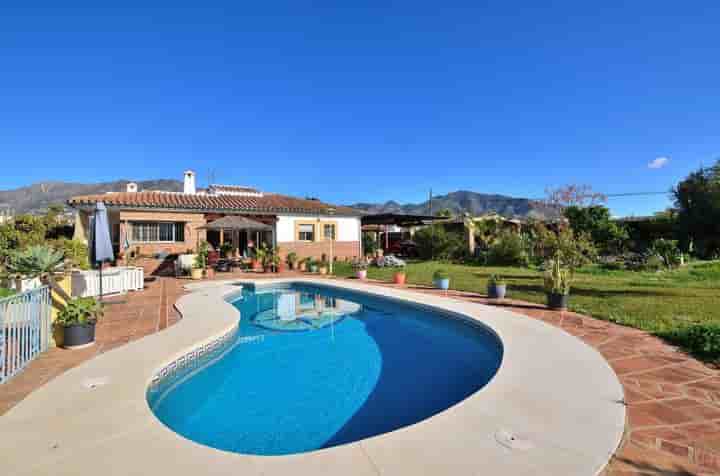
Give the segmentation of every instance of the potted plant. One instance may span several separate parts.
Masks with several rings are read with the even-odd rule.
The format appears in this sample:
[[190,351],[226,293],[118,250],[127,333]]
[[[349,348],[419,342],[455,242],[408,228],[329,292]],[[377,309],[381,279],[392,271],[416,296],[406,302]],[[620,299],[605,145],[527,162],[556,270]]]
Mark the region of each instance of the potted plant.
[[293,270],[297,267],[298,258],[296,253],[291,251],[287,254],[286,258],[286,262],[289,267],[289,269]]
[[255,248],[254,257],[252,261],[252,269],[255,271],[260,271],[265,269],[268,255],[268,249],[263,245]]
[[191,271],[191,278],[194,280],[201,280],[203,276],[204,268],[204,260],[200,254],[196,254],[194,260],[193,265]]
[[506,282],[500,275],[492,274],[489,279],[488,284],[487,291],[489,299],[504,299],[506,294],[507,286]]
[[318,263],[311,258],[309,258],[308,261],[308,268],[311,273],[317,273],[318,271]]
[[230,258],[232,254],[233,248],[233,244],[229,242],[225,242],[220,246],[220,250],[222,257],[226,258]]
[[405,285],[406,281],[406,277],[407,275],[405,269],[402,269],[395,272],[393,278],[394,283],[398,285]]
[[433,277],[433,281],[437,289],[447,290],[449,289],[450,279],[449,275],[447,271],[443,269],[439,269],[434,272]]
[[355,271],[357,279],[361,280],[365,280],[367,278],[367,274],[368,262],[365,260],[360,260],[353,263],[353,268]]
[[271,261],[273,268],[276,273],[283,272],[285,267],[285,263],[282,260],[280,255],[279,248],[274,248],[271,253]]
[[95,342],[95,329],[97,321],[103,314],[103,309],[102,304],[92,297],[85,297],[83,298],[75,298],[69,301],[64,308],[58,314],[55,324],[63,329],[63,346],[70,349],[82,347]]
[[327,261],[324,261],[324,260],[319,263],[318,270],[321,275],[326,275],[328,272],[328,265]]
[[551,266],[545,274],[545,289],[547,296],[547,304],[550,309],[557,310],[562,310],[567,309],[570,291],[571,275],[570,270],[562,266],[561,260],[557,256],[551,261]]
[[308,260],[304,258],[305,259],[300,259],[298,263],[298,267],[301,272],[306,272],[307,270],[307,262]]

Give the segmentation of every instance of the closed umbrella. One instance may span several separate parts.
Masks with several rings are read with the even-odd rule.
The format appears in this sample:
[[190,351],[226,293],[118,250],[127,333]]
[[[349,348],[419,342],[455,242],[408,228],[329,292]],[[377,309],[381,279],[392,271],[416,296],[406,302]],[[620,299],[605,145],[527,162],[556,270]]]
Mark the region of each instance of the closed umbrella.
[[114,260],[114,257],[110,235],[110,231],[106,208],[103,202],[97,202],[93,217],[93,222],[91,228],[90,253],[92,261],[99,265],[99,281],[100,301],[103,297],[102,282],[102,266],[104,262]]

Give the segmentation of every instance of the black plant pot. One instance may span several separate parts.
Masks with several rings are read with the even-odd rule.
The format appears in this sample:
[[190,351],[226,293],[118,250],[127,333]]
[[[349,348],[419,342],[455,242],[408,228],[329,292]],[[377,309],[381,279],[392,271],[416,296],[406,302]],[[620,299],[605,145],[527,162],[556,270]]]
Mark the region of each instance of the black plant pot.
[[547,293],[547,304],[550,309],[557,310],[565,310],[568,306],[569,294],[565,294]]
[[66,326],[64,328],[63,343],[63,347],[70,348],[84,346],[94,342],[95,338],[95,323],[81,324],[77,324]]
[[506,294],[506,288],[508,287],[505,284],[501,285],[488,285],[488,297],[491,299],[504,299]]

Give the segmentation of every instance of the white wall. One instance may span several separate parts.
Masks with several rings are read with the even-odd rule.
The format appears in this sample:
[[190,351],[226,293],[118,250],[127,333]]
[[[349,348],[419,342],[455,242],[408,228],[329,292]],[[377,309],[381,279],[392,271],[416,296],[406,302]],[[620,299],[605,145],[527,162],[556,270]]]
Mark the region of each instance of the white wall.
[[[337,241],[360,241],[360,217],[350,217],[328,216],[324,215],[320,217],[320,221],[335,221],[338,225],[338,234]],[[278,215],[278,220],[276,224],[277,242],[287,242],[296,241],[294,234],[294,225],[296,220],[316,222],[318,216],[296,215]]]

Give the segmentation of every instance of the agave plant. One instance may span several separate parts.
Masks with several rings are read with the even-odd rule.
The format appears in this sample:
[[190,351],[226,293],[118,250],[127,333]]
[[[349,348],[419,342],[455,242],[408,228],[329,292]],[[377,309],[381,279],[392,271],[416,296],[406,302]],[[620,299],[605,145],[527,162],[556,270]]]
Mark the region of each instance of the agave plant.
[[63,299],[69,300],[70,296],[58,285],[54,279],[54,273],[60,272],[64,270],[64,255],[62,251],[55,250],[50,247],[42,245],[36,245],[27,248],[26,250],[13,252],[10,256],[6,267],[8,272],[15,275],[33,278],[38,277],[47,282],[53,290],[57,292]]

